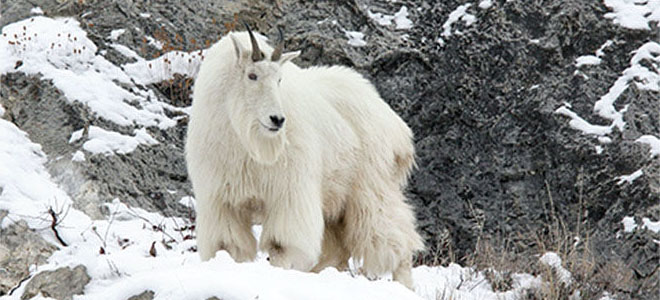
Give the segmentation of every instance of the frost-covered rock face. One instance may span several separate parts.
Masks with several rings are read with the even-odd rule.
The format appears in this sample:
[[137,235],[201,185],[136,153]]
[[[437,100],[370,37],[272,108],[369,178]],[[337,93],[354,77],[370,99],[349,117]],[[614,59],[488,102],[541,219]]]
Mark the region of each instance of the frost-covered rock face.
[[[39,5],[45,17],[72,16],[86,36],[78,38],[87,45],[84,51],[73,42],[70,51],[82,51],[81,58],[61,60],[83,75],[93,74],[98,66],[109,83],[107,100],[118,94],[125,95],[120,107],[98,105],[83,94],[72,95],[67,88],[79,88],[72,82],[53,80],[45,71],[14,63],[1,79],[0,99],[2,118],[15,124],[46,152],[48,173],[73,200],[75,207],[93,218],[106,218],[103,204],[117,198],[128,205],[186,218],[190,210],[178,200],[192,194],[182,157],[187,120],[186,109],[190,104],[184,79],[161,85],[175,71],[192,77],[203,50],[225,33],[235,14],[271,38],[277,37],[277,26],[283,26],[288,50],[303,50],[296,63],[302,66],[340,64],[354,67],[374,82],[383,97],[414,129],[419,165],[408,192],[430,250],[419,259],[448,261],[451,254],[460,262],[474,252],[477,242],[486,240],[533,260],[541,251],[538,240],[549,240],[555,228],[567,228],[560,234],[569,239],[577,235],[592,246],[598,264],[615,260],[634,271],[639,281],[637,288],[621,291],[629,298],[650,298],[658,292],[657,270],[659,233],[642,226],[646,217],[656,222],[660,212],[660,58],[659,10],[652,1],[609,0],[605,1],[372,1],[336,2],[254,1],[221,3],[216,1],[162,1],[151,6],[132,1],[43,1],[3,3],[1,25],[8,25],[39,14],[31,8]],[[631,233],[624,230],[624,217],[639,223]],[[173,50],[182,50],[164,59],[158,57]]]

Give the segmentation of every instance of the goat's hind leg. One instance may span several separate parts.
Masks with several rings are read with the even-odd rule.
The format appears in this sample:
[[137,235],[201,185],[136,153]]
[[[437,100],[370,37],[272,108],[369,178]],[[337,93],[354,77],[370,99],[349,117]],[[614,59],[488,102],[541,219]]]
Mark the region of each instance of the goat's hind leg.
[[397,189],[392,188],[391,190],[375,190],[365,189],[357,193],[359,201],[351,201],[347,207],[346,216],[346,237],[345,244],[349,247],[354,258],[363,261],[362,270],[368,277],[380,276],[390,271],[393,275],[393,279],[412,289],[413,285],[411,274],[413,252],[423,249],[423,243],[415,228],[415,219],[410,206],[404,202],[403,194]]
[[343,223],[326,223],[325,226],[321,253],[318,264],[312,269],[312,272],[319,272],[328,267],[333,267],[341,271],[348,269],[348,261],[350,258],[350,251],[345,247],[343,239]]

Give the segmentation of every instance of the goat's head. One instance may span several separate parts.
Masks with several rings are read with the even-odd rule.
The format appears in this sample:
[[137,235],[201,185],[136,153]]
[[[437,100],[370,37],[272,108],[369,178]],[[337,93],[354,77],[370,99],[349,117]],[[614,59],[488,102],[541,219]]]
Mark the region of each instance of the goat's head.
[[[263,162],[271,162],[277,159],[279,151],[274,152],[262,148],[281,144],[278,149],[284,146],[285,140],[286,115],[282,105],[280,90],[283,78],[281,69],[284,64],[299,55],[299,51],[283,53],[283,36],[280,29],[280,39],[275,49],[269,54],[271,48],[263,43],[260,47],[258,40],[245,23],[249,37],[249,46],[236,34],[230,35],[236,57],[235,71],[233,80],[236,85],[234,91],[239,93],[231,102],[229,107],[232,118],[232,124],[237,134],[243,138],[254,158]],[[265,57],[270,54],[270,58]]]

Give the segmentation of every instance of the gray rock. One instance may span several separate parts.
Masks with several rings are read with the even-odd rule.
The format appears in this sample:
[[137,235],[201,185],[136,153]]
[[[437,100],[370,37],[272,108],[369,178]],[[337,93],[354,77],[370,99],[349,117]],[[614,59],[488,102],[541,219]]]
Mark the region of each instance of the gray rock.
[[149,290],[147,290],[135,296],[132,296],[126,300],[153,300],[154,298],[154,292]]
[[[30,276],[30,266],[39,265],[45,263],[50,256],[57,248],[44,240],[40,235],[36,233],[27,226],[26,222],[22,220],[0,230],[0,295],[4,295],[9,294],[12,289]],[[0,224],[6,215],[6,211],[0,211]]]
[[41,293],[44,297],[49,297],[60,300],[71,300],[73,296],[82,294],[85,286],[90,280],[85,267],[80,265],[72,269],[69,267],[64,267],[51,271],[45,271],[37,274],[26,284],[24,292],[20,299],[24,300],[29,299]]

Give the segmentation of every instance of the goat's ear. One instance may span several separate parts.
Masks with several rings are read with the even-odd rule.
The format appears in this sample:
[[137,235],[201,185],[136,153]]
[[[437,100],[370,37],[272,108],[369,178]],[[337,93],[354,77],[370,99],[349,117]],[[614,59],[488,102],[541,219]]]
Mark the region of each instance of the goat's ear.
[[236,38],[234,34],[230,34],[229,36],[230,36],[232,43],[233,44],[236,56],[238,62],[242,62],[242,58],[246,52],[246,49],[244,48],[243,47],[239,40]]
[[279,64],[282,65],[287,62],[297,57],[301,54],[301,51],[293,51],[291,52],[287,52],[282,54],[280,60],[279,59]]

